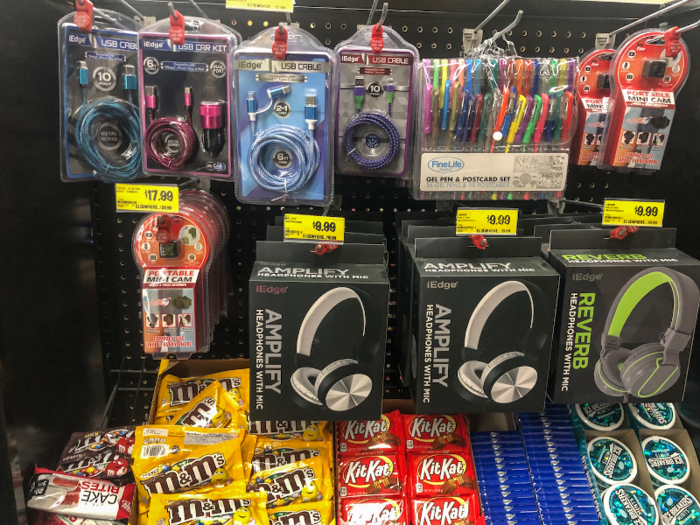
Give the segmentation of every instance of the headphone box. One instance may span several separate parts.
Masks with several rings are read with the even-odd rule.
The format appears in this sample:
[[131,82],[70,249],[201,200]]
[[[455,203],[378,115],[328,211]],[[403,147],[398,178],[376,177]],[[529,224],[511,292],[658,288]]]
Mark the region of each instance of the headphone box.
[[257,242],[257,259],[249,283],[251,398],[250,414],[252,420],[287,420],[290,414],[301,413],[305,419],[324,420],[378,420],[381,416],[390,285],[386,265],[384,244],[345,244],[321,256],[314,254],[307,243]]
[[541,239],[532,237],[490,238],[487,250],[476,249],[469,238],[415,238],[415,247],[412,315],[412,376],[411,389],[418,414],[543,411],[544,407],[559,276],[540,256]]
[[562,276],[562,292],[560,296],[548,396],[556,403],[635,402],[682,402],[700,299],[700,262],[676,249],[676,229],[643,229],[622,239],[610,239],[610,227],[596,230],[552,231],[549,261]]

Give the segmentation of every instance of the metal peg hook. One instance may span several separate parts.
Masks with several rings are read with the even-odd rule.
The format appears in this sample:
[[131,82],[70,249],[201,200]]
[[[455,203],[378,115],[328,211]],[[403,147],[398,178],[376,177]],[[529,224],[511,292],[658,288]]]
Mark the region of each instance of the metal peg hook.
[[675,32],[678,34],[691,30],[700,26],[700,20],[699,20],[694,23],[679,29]]
[[[378,23],[380,26],[383,25],[388,13],[388,7],[389,3],[385,2],[382,8],[382,12]],[[379,0],[374,0],[368,19],[367,26],[372,25],[372,20]]]
[[376,10],[377,5],[379,0],[373,0],[373,4],[370,10],[366,26],[370,26],[372,22],[372,19]]
[[130,30],[128,28],[113,17],[112,17],[100,9],[96,8],[93,8],[94,13],[95,13],[99,16],[104,19],[108,22],[125,30]]
[[508,4],[510,0],[504,0],[501,4],[484,19],[475,29],[475,31],[479,31],[481,29],[494,17]]
[[632,22],[614,31],[609,33],[610,37],[620,33],[625,31],[637,25],[658,17],[683,5],[691,1],[692,0],[680,0],[680,1],[672,5],[663,8],[658,11]]
[[[144,19],[144,15],[142,14],[132,6],[125,0],[118,0],[119,2],[137,16],[143,20]],[[78,0],[81,1],[83,0]]]
[[490,39],[492,42],[495,41],[502,36],[506,34],[514,28],[519,24],[521,20],[523,15],[523,11],[519,10],[514,21],[499,32]]
[[170,14],[173,18],[177,20],[178,16],[178,15],[175,10],[173,5],[171,1],[170,3],[169,1],[168,6]]
[[387,16],[388,12],[388,7],[389,5],[386,1],[383,5],[382,12],[380,19],[378,23],[379,26],[382,26]]
[[208,17],[198,5],[195,1],[196,0],[188,0],[190,4],[194,7],[202,18],[208,18]]
[[288,25],[292,25],[291,13],[287,12],[286,13],[286,20]]

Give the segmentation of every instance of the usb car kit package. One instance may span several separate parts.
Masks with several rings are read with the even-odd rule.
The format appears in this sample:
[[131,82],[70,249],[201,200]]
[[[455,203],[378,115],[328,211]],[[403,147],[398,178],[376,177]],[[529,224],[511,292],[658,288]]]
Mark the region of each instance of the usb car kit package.
[[389,283],[385,262],[385,253],[383,244],[346,244],[322,256],[314,254],[307,245],[281,242],[257,242],[257,259],[249,283],[251,375],[251,420],[281,420],[302,408],[306,418],[324,420],[379,420],[381,416],[389,292]]
[[540,256],[541,238],[490,238],[487,250],[476,250],[469,238],[417,238],[415,242],[413,326],[416,353],[412,356],[415,372],[411,388],[418,413],[456,412],[463,413],[521,411],[542,411],[544,404],[559,276]]
[[576,85],[578,113],[577,128],[572,141],[570,159],[570,164],[583,165],[596,165],[598,158],[598,152],[603,140],[603,134],[608,111],[608,107],[610,95],[610,68],[615,51],[614,49],[593,50],[581,57]]
[[301,204],[324,206],[331,202],[333,191],[333,143],[335,104],[337,93],[337,54],[326,48],[311,34],[299,28],[281,25],[263,31],[242,45],[234,53],[235,80],[236,127],[238,146],[236,189],[238,199],[243,202],[280,205]]
[[569,403],[682,401],[700,298],[700,262],[675,249],[675,229],[643,229],[623,240],[609,239],[610,228],[593,230],[552,231],[549,261],[562,276],[562,292],[560,296],[548,394],[554,403]]
[[208,192],[192,190],[181,193],[179,212],[146,215],[137,226],[133,240],[133,255],[141,272],[142,316],[144,340],[144,352],[157,359],[174,357],[187,360],[193,353],[208,351],[218,319],[227,312],[227,297],[230,291],[227,269],[226,245],[230,234],[230,223],[225,206]]
[[405,177],[410,171],[412,164],[411,146],[413,142],[414,113],[419,74],[422,66],[417,49],[391,28],[377,24],[362,28],[349,39],[340,43],[335,49],[339,58],[340,77],[337,116],[336,157],[336,168],[339,173],[399,177]]
[[415,162],[414,197],[423,200],[543,199],[559,195],[565,188],[569,146],[575,123],[574,81],[577,65],[577,59],[545,59],[497,58],[485,55],[468,58],[424,60],[425,72],[419,96],[421,107],[418,116],[418,137]]
[[125,182],[139,177],[142,172],[142,149],[138,102],[139,98],[137,74],[138,60],[137,34],[140,26],[135,20],[116,12],[102,10],[92,16],[82,12],[72,13],[61,19],[58,25],[61,110],[60,116],[61,138],[61,177],[63,181],[98,180],[109,182]]
[[139,55],[142,85],[141,111],[144,149],[143,161],[144,171],[150,175],[227,178],[233,173],[233,144],[231,138],[232,107],[229,101],[233,98],[232,91],[231,56],[239,37],[223,24],[205,18],[185,17],[175,10],[175,15],[144,28],[139,33]]
[[690,56],[687,46],[675,27],[665,31],[658,29],[650,29],[637,32],[626,39],[616,51],[610,69],[610,79],[611,91],[608,115],[597,165],[601,169],[635,170],[648,175],[660,168],[676,108],[676,97],[683,87],[689,74]]

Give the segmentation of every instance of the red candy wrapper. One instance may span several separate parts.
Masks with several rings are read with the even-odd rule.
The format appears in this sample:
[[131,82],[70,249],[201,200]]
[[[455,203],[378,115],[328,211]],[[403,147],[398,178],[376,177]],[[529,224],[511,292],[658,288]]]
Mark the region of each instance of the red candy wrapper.
[[341,514],[343,525],[409,525],[408,510],[405,498],[401,497],[392,498],[390,497],[383,498],[374,497],[370,498],[347,498],[342,501]]
[[[104,479],[116,479],[124,477],[131,472],[131,453],[135,442],[134,427],[124,427],[101,431],[74,433],[71,437],[63,452],[56,471],[83,476]],[[122,480],[119,484],[123,484],[131,479],[130,477]]]
[[453,453],[438,453],[436,454],[409,454],[408,465],[409,494],[414,497],[419,496],[425,497],[469,495],[475,492],[477,488],[471,457],[465,454]]
[[343,421],[338,424],[337,429],[338,450],[340,455],[344,456],[368,454],[402,453],[404,448],[403,429],[401,415],[397,410],[387,414],[383,414],[381,419],[377,421]]
[[30,483],[28,507],[38,510],[70,516],[103,520],[116,520],[127,519],[130,515],[135,485],[129,484],[120,487],[108,481],[77,476],[54,472],[46,469],[37,469]]
[[404,434],[406,442],[407,452],[424,453],[449,452],[464,452],[469,453],[468,444],[468,432],[463,415],[403,415]]
[[467,496],[452,496],[429,498],[420,497],[413,500],[413,525],[470,525],[474,524],[480,514],[477,496],[474,494]]
[[338,493],[340,497],[368,496],[372,495],[381,496],[402,495],[406,479],[406,470],[403,455],[387,454],[385,455],[371,455],[341,458],[338,464]]

